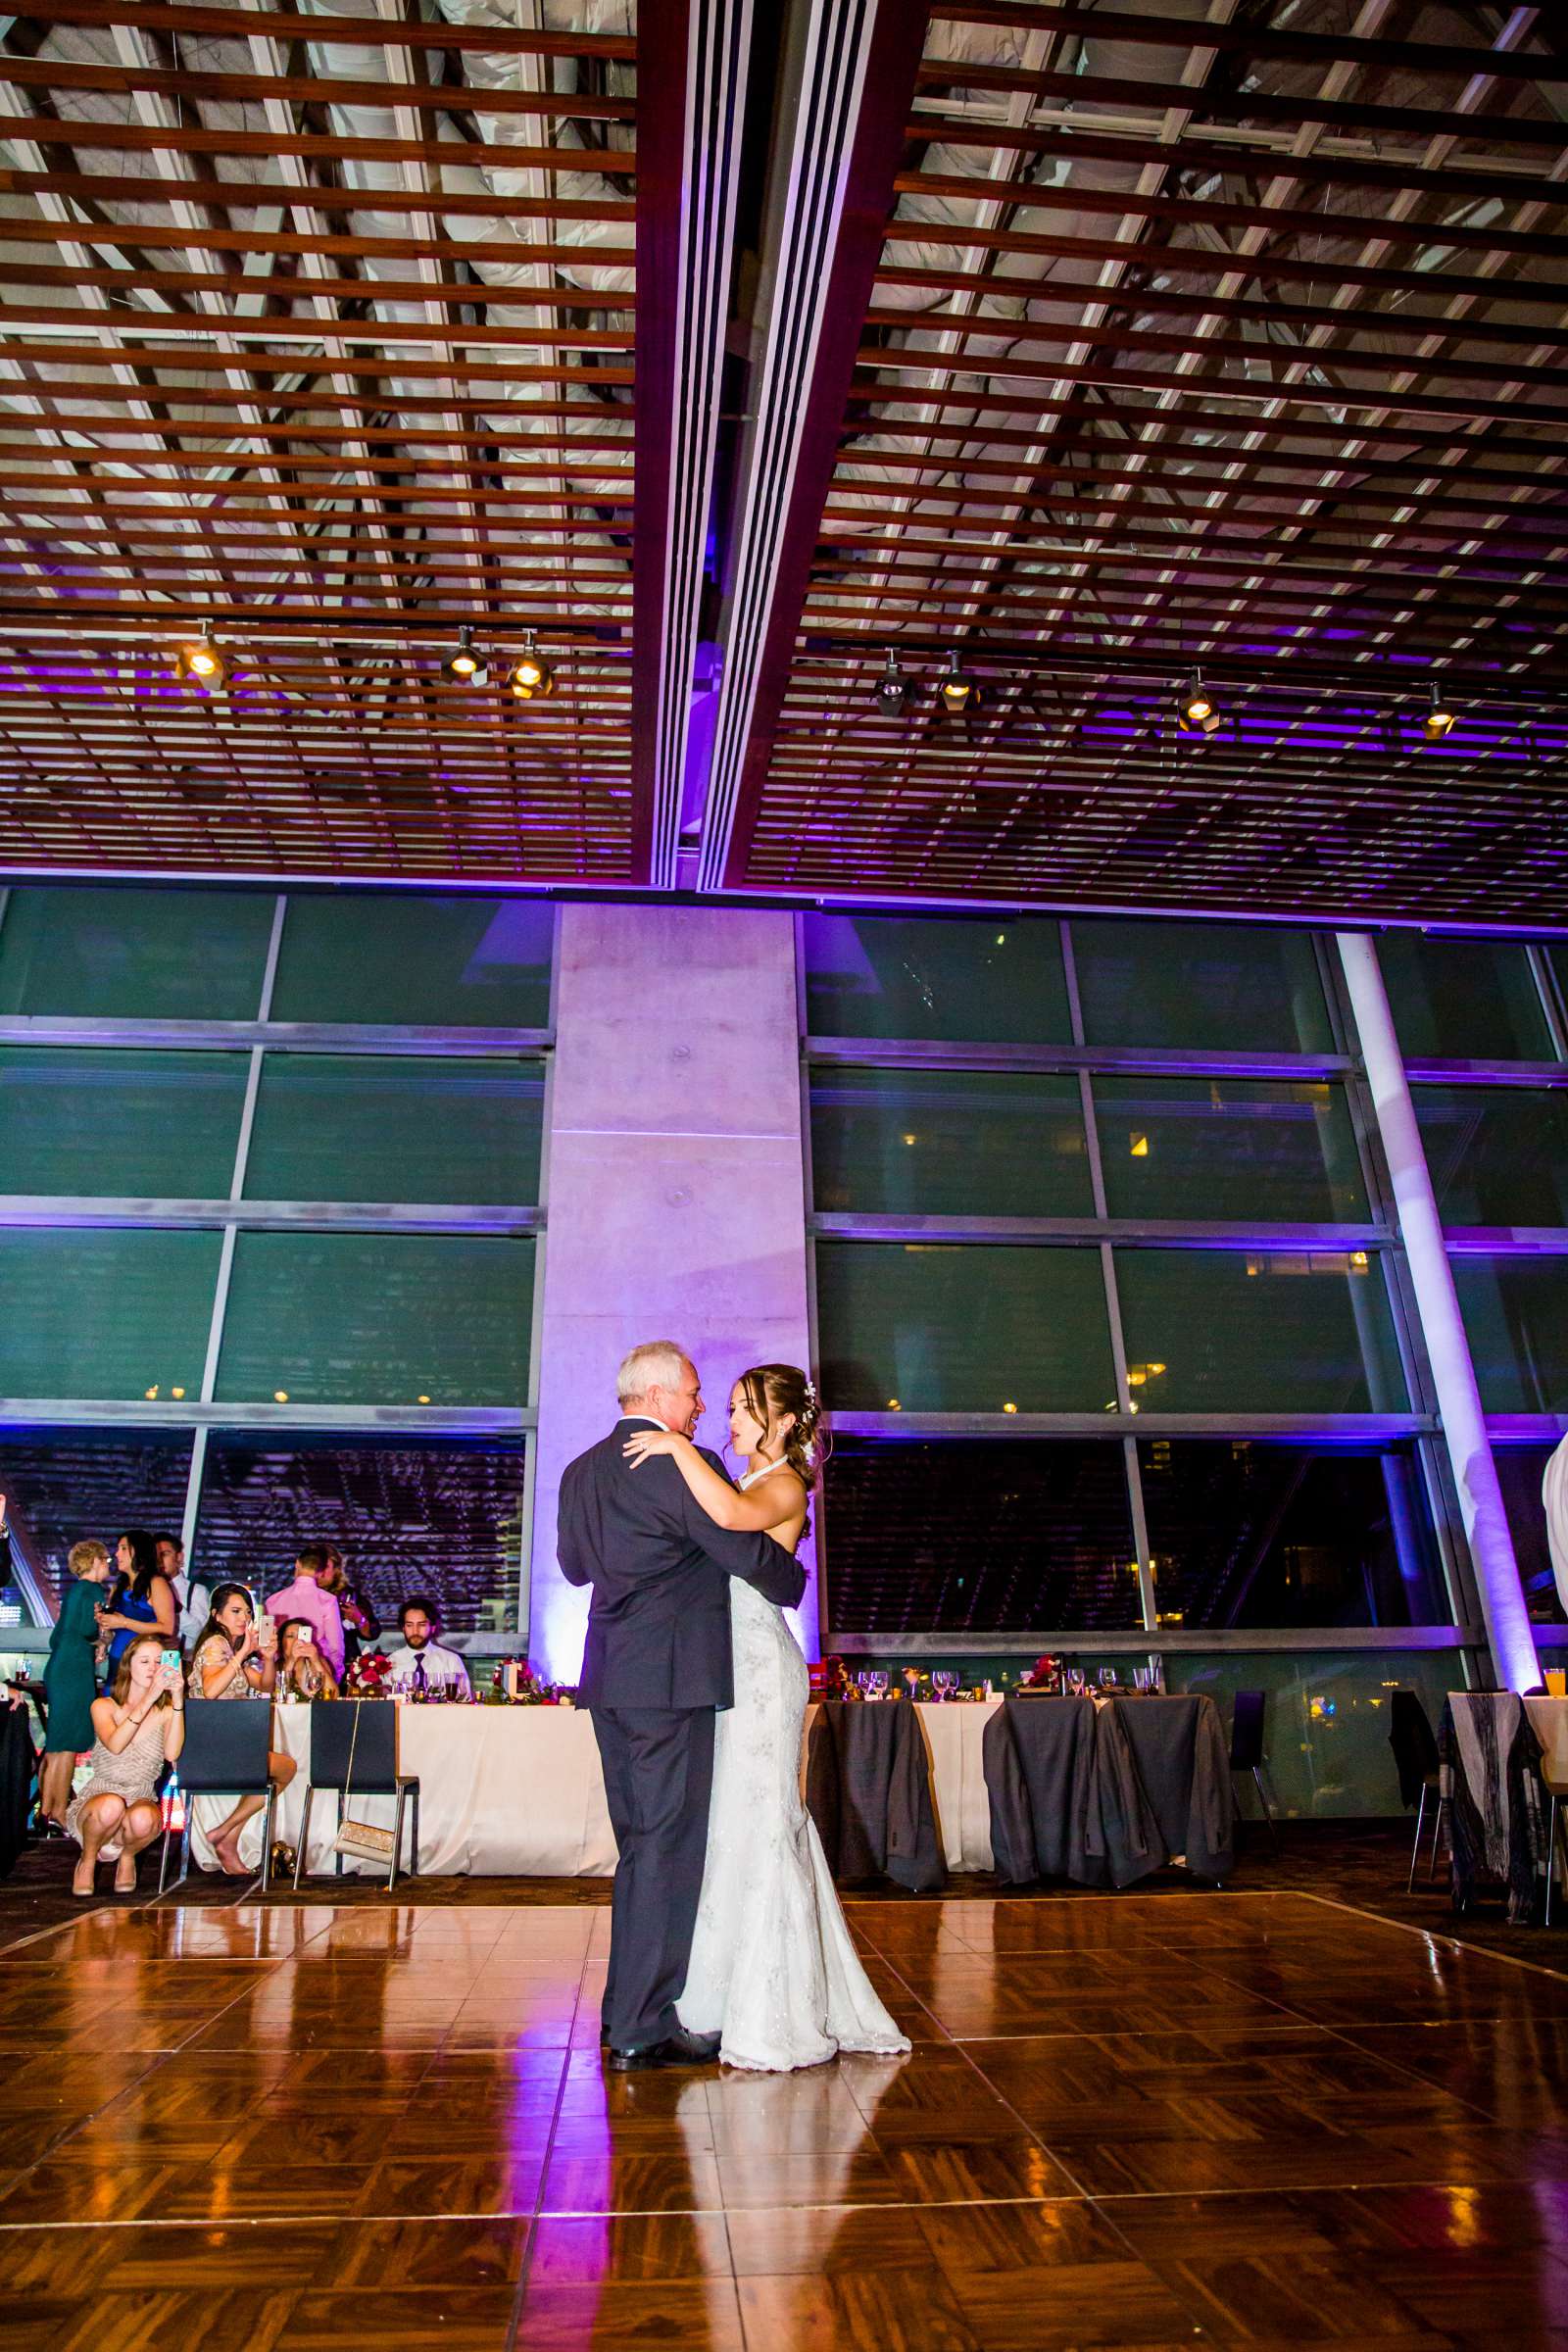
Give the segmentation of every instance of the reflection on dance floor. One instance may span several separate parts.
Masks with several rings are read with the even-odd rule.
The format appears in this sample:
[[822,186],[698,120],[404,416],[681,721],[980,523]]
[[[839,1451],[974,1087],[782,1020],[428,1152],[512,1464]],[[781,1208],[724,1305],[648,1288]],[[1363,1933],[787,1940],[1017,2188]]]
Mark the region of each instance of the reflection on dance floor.
[[849,1912],[875,1984],[915,2046],[904,2060],[857,2059],[788,2078],[704,2073],[604,2077],[596,2038],[609,1916],[604,1908],[164,1908],[98,1912],[0,1955],[0,2258],[8,2352],[122,2352],[155,2342],[229,2352],[254,2345],[680,2345],[685,2352],[876,2345],[947,2352],[1114,2343],[1364,2341],[1429,2346],[1558,2341],[1568,2297],[1568,1982],[1296,1893],[854,1904]]

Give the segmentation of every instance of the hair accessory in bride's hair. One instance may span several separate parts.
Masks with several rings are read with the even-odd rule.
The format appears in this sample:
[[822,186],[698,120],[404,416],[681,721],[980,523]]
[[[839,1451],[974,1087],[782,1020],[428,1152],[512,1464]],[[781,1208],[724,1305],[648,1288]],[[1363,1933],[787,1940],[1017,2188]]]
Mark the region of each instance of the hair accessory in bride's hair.
[[804,1384],[804,1392],[806,1399],[809,1404],[815,1404],[818,1400],[816,1388],[813,1382],[808,1377]]

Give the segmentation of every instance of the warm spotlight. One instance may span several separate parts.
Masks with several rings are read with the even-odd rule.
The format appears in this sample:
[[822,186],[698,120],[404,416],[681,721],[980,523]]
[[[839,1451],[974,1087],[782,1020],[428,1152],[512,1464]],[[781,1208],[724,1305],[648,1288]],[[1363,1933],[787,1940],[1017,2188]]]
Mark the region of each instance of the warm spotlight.
[[882,674],[876,679],[873,691],[881,710],[890,716],[900,716],[904,711],[909,695],[909,683],[901,670],[895,654],[890,648],[885,655],[885,666]]
[[228,683],[231,667],[230,660],[213,638],[209,623],[199,635],[181,643],[177,650],[175,663],[176,675],[183,682],[196,684],[210,691],[224,691]]
[[507,682],[509,691],[518,701],[525,702],[546,697],[554,692],[556,680],[553,668],[536,650],[533,630],[524,631],[523,647],[509,672]]
[[1204,685],[1200,671],[1195,668],[1178,703],[1178,723],[1182,732],[1191,733],[1212,734],[1222,722],[1210,692]]
[[1441,692],[1435,679],[1429,689],[1429,707],[1423,718],[1423,730],[1428,742],[1438,742],[1446,737],[1455,725],[1457,714],[1450,700]]
[[460,628],[458,646],[442,664],[443,675],[456,684],[466,686],[482,686],[489,680],[487,658],[472,647],[472,629],[466,624]]
[[938,691],[945,709],[950,715],[958,716],[978,707],[981,699],[978,685],[961,669],[956,650],[950,650],[947,668],[938,681]]

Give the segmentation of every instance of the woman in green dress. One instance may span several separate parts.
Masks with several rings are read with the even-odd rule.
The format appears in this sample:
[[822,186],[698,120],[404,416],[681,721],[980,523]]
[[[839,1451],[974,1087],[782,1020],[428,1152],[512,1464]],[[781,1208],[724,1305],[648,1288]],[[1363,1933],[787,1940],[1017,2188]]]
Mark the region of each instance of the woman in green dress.
[[68,1560],[74,1581],[64,1593],[60,1615],[51,1635],[50,1652],[43,1679],[48,1703],[43,1759],[39,1777],[40,1808],[45,1817],[63,1827],[78,1757],[93,1747],[95,1734],[90,1710],[97,1691],[96,1653],[100,1636],[96,1613],[110,1570],[109,1551],[101,1542],[87,1541],[74,1545]]

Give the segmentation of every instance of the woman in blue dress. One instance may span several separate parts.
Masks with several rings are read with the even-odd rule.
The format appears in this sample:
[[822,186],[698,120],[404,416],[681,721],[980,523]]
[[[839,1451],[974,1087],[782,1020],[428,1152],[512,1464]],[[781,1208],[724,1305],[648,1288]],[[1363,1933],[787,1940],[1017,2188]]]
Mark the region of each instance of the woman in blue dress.
[[40,1808],[45,1817],[63,1828],[78,1757],[93,1747],[95,1735],[90,1710],[97,1694],[95,1655],[98,1642],[97,1607],[110,1572],[109,1552],[101,1542],[89,1540],[74,1545],[68,1560],[73,1581],[64,1593],[59,1617],[51,1635],[49,1657],[43,1679],[48,1704],[43,1756],[39,1777]]
[[177,1647],[177,1604],[172,1585],[159,1567],[155,1540],[148,1531],[136,1529],[122,1535],[116,1548],[116,1578],[108,1602],[98,1615],[99,1632],[110,1636],[105,1674],[106,1687],[112,1690],[121,1657],[136,1636],[151,1632],[161,1633],[167,1645]]

